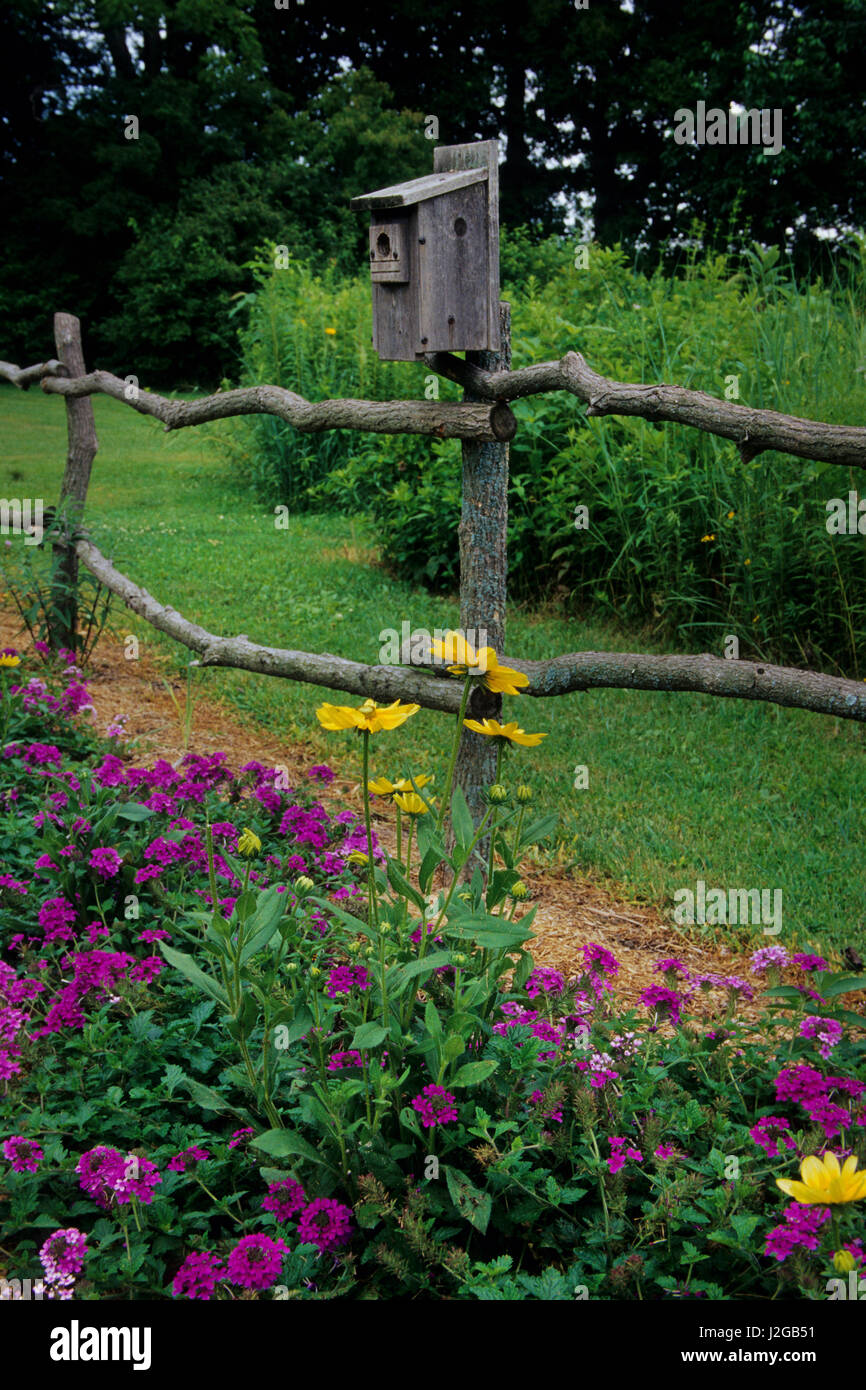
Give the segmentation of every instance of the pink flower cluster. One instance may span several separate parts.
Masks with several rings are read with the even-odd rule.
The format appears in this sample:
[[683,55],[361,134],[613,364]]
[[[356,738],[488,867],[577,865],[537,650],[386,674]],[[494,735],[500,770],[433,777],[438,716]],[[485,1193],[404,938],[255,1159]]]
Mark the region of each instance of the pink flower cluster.
[[133,1197],[147,1206],[152,1202],[154,1189],[162,1180],[156,1165],[147,1159],[133,1154],[124,1155],[118,1150],[109,1146],[97,1146],[83,1153],[76,1166],[81,1187],[102,1209],[107,1209],[113,1201],[120,1205],[130,1203]]
[[[813,1122],[821,1127],[828,1140],[837,1138],[842,1131],[853,1126],[866,1127],[866,1105],[858,1104],[866,1091],[866,1083],[843,1077],[825,1076],[805,1063],[782,1069],[775,1080],[777,1101],[797,1102]],[[848,1105],[840,1104],[838,1098],[848,1097]]]
[[624,1167],[627,1160],[631,1159],[637,1162],[642,1160],[642,1153],[632,1146],[626,1138],[618,1136],[609,1136],[609,1142],[611,1149],[611,1154],[607,1160],[608,1167],[611,1174],[616,1174]]

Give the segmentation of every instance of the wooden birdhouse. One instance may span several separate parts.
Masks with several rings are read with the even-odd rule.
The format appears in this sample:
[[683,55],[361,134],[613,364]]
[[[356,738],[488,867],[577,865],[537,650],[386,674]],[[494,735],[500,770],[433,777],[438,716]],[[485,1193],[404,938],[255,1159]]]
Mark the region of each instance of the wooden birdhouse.
[[437,148],[434,152],[434,174],[352,198],[351,208],[370,211],[369,254],[373,302],[373,345],[382,360],[418,360],[429,352],[499,350],[499,309],[498,142],[488,141]]

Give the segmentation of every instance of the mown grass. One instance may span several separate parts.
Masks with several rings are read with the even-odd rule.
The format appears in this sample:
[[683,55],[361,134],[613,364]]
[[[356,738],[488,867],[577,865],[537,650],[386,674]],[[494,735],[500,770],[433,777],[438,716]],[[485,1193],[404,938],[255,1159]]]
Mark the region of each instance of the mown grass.
[[[549,735],[539,749],[518,752],[506,780],[532,783],[539,805],[562,815],[557,854],[563,864],[614,882],[620,891],[670,910],[674,891],[704,880],[709,887],[782,888],[785,917],[781,937],[762,937],[760,926],[736,932],[737,939],[831,948],[862,943],[866,808],[862,797],[864,729],[850,722],[770,706],[684,694],[670,695],[600,690],[547,701],[522,700],[518,714],[523,727]],[[221,634],[247,633],[255,641],[376,662],[384,627],[446,627],[459,621],[457,601],[442,601],[389,576],[365,557],[375,541],[356,517],[292,516],[288,530],[276,530],[273,516],[254,504],[211,441],[221,426],[171,435],[118,402],[94,399],[100,445],[88,501],[88,524],[95,540],[124,573],[188,617]],[[278,737],[297,741],[348,771],[360,766],[350,736],[324,735],[314,716],[321,699],[353,702],[341,693],[235,671],[210,670],[197,676],[197,693],[225,697],[241,719],[261,721]],[[0,491],[5,496],[57,497],[66,448],[64,409],[61,400],[0,388]],[[544,614],[511,610],[507,645],[510,655],[532,659],[580,649],[663,650],[645,637]],[[374,772],[389,775],[441,766],[450,723],[438,713],[423,711],[404,728],[374,741]],[[171,652],[180,670],[189,654],[118,607],[113,641],[132,631],[145,643]],[[574,790],[576,764],[589,768],[589,790]]]

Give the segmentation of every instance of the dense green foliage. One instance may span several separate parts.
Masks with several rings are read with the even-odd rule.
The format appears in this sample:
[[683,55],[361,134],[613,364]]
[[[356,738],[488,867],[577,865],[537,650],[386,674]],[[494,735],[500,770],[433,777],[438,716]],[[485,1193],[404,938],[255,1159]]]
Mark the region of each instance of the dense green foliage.
[[[266,236],[355,268],[362,262],[363,220],[347,208],[350,195],[430,170],[433,139],[443,144],[502,137],[501,208],[505,226],[528,225],[535,239],[565,227],[568,207],[588,210],[599,242],[641,249],[654,260],[657,246],[697,236],[717,250],[739,235],[791,246],[800,274],[833,260],[839,244],[816,233],[830,227],[842,238],[864,224],[864,136],[860,64],[866,30],[865,0],[795,5],[786,0],[712,0],[685,13],[665,0],[575,6],[572,0],[535,0],[506,14],[479,1],[409,0],[378,10],[348,6],[275,8],[271,0],[52,0],[8,0],[0,9],[0,219],[5,227],[0,289],[5,359],[29,362],[48,355],[51,316],[58,308],[77,313],[84,322],[87,361],[164,384],[212,383],[236,371],[227,300],[251,286],[245,263]],[[782,112],[783,149],[775,155],[751,145],[679,145],[673,139],[676,112],[701,102],[727,111],[731,104]]]
[[[519,400],[510,467],[509,592],[518,601],[562,600],[572,612],[593,612],[647,627],[687,648],[721,652],[727,634],[738,636],[741,653],[860,675],[866,672],[866,605],[861,535],[829,534],[827,503],[857,487],[852,471],[768,452],[745,464],[732,443],[696,430],[629,418],[588,419],[572,397],[557,393]],[[589,248],[587,268],[574,268],[574,247],[552,238],[537,249],[520,235],[504,238],[504,292],[512,302],[514,365],[551,360],[578,346],[594,369],[616,380],[675,383],[749,405],[830,422],[851,423],[866,412],[863,365],[866,261],[851,258],[846,288],[838,282],[798,287],[776,252],[745,251],[740,258],[692,257],[676,278],[634,271],[621,249]],[[265,500],[370,512],[384,556],[398,575],[443,593],[457,588],[461,484],[459,443],[408,436],[302,436],[274,419],[258,418],[237,426],[237,456]],[[363,280],[334,283],[299,263],[270,273],[250,301],[250,323],[242,331],[247,381],[292,384],[310,398],[351,396],[420,398],[440,383],[413,364],[378,364],[369,348],[369,288]],[[458,392],[443,381],[442,398]]]

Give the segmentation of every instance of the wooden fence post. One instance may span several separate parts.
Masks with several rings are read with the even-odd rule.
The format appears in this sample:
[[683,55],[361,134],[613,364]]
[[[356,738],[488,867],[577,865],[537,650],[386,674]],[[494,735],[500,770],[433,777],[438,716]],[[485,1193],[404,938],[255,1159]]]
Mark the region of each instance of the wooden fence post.
[[[68,449],[65,470],[61,486],[59,509],[63,533],[53,545],[53,562],[49,617],[49,643],[54,651],[64,647],[76,651],[78,616],[78,559],[72,541],[73,535],[83,515],[92,464],[98,448],[92,398],[67,396],[65,400],[67,420]],[[79,318],[66,313],[57,313],[54,317],[56,353],[71,378],[85,376],[85,368]]]
[[[476,646],[492,646],[501,659],[505,650],[507,579],[507,497],[509,466],[509,444],[462,442],[462,513],[459,529],[460,571],[460,624],[466,638]],[[456,776],[476,825],[483,815],[482,793],[495,780],[496,744],[490,738],[464,729],[459,747]],[[500,301],[500,352],[466,352],[466,362],[490,372],[511,370],[510,304]],[[466,714],[475,719],[501,718],[502,698],[475,683]],[[468,389],[464,391],[464,401],[473,401],[477,398]]]

